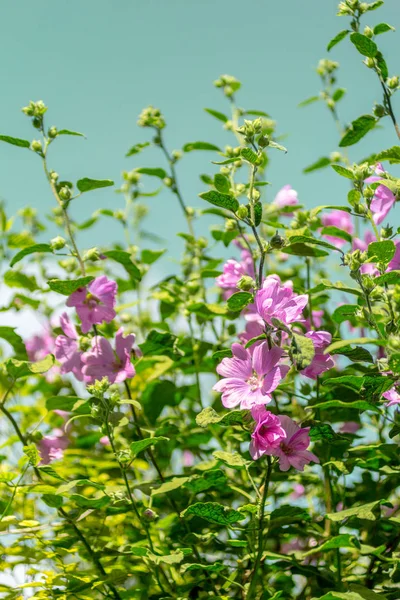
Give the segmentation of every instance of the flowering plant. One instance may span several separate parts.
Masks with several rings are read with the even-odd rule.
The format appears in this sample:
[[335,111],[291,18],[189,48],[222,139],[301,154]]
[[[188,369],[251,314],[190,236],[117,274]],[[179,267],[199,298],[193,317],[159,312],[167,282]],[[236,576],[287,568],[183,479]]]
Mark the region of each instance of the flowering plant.
[[[184,144],[182,151],[168,149],[165,116],[151,105],[140,114],[138,125],[151,134],[127,152],[132,162],[151,145],[160,152],[161,167],[137,167],[124,173],[119,197],[125,200],[124,208],[96,211],[88,222],[79,220],[79,196],[115,185],[110,179],[80,178],[75,185],[50,168],[51,150],[65,135],[82,136],[79,132],[47,126],[47,108],[41,100],[22,108],[38,133],[34,142],[1,134],[0,141],[30,151],[41,164],[56,203],[51,220],[64,233],[49,240],[45,225],[32,207],[21,211],[22,231],[1,207],[2,246],[3,314],[35,317],[43,325],[33,336],[21,326],[2,325],[1,401],[0,530],[2,537],[0,597],[7,600],[52,598],[61,600],[103,598],[301,600],[397,600],[399,596],[399,510],[400,248],[390,221],[400,194],[400,180],[392,173],[400,159],[400,145],[374,152],[359,163],[350,161],[349,150],[379,124],[392,126],[395,137],[400,137],[392,100],[400,81],[390,74],[376,36],[394,29],[386,23],[362,27],[361,21],[383,3],[343,0],[338,13],[350,23],[328,43],[328,52],[346,39],[377,79],[383,93],[382,102],[343,129],[337,108],[346,90],[336,86],[338,63],[322,59],[317,68],[324,90],[302,103],[325,102],[341,132],[337,150],[304,169],[308,172],[330,168],[349,183],[348,195],[334,206],[304,207],[296,191],[284,181],[272,200],[265,177],[271,156],[288,151],[279,142],[275,123],[265,112],[239,108],[236,102],[241,82],[225,74],[215,82],[228,101],[230,113],[206,109],[233,137],[235,145],[222,148],[204,140]],[[142,226],[147,210],[147,184],[158,180],[173,195],[185,219],[183,257],[172,275],[159,277],[166,252]],[[198,208],[188,207],[179,182],[179,163],[189,151],[211,151],[210,173],[200,176],[205,187]],[[104,216],[121,224],[126,240],[84,249],[83,232]],[[216,220],[209,237],[200,235],[204,213]],[[8,583],[22,571],[24,582]]]

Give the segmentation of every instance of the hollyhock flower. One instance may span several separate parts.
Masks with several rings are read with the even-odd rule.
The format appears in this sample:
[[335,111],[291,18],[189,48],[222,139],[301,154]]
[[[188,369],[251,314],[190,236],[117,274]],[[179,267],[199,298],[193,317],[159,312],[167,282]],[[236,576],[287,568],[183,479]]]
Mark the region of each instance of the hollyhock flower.
[[252,256],[248,249],[236,244],[241,250],[241,262],[234,259],[230,259],[223,265],[223,273],[216,278],[216,285],[224,291],[224,298],[227,299],[239,288],[237,286],[240,279],[244,276],[255,277],[254,264]]
[[183,466],[185,467],[189,467],[193,466],[194,462],[194,457],[193,453],[187,450],[184,450],[183,455]]
[[114,309],[116,302],[117,284],[103,275],[90,282],[87,287],[80,288],[71,294],[67,300],[66,304],[70,307],[75,307],[78,315],[81,321],[81,328],[83,333],[87,333],[91,329],[94,324],[100,324],[104,322],[110,323],[115,317],[116,313]]
[[45,358],[49,354],[53,352],[55,343],[54,337],[51,335],[50,330],[46,327],[42,333],[33,336],[25,342],[27,353],[30,361],[39,361]]
[[[395,195],[383,184],[377,187],[370,205],[371,212],[373,213],[373,219],[376,225],[379,225],[386,217],[395,202]],[[365,183],[373,183],[382,180],[382,175],[384,175],[385,171],[381,163],[377,163],[375,170],[376,175],[369,177],[365,181]]]
[[56,459],[59,459],[63,457],[63,451],[69,446],[69,441],[63,429],[57,429],[59,428],[53,430],[51,435],[45,436],[38,443],[38,447],[41,457],[41,464],[47,464]]
[[310,365],[300,372],[308,378],[315,379],[319,375],[335,366],[335,364],[330,354],[324,354],[324,350],[328,347],[331,342],[332,337],[330,333],[323,331],[309,331],[305,336],[312,340],[314,347],[315,355]]
[[293,487],[293,491],[290,495],[290,498],[294,500],[296,500],[304,496],[305,492],[305,488],[303,485],[299,484],[295,484]]
[[[334,210],[329,213],[322,216],[321,221],[324,227],[333,226],[337,228],[345,231],[350,234],[353,234],[354,230],[354,226],[352,222],[350,214],[344,211],[338,210]],[[324,234],[324,236],[327,240],[333,244],[338,247],[342,247],[347,243],[344,239],[337,237]]]
[[[248,321],[246,324],[245,331],[239,334],[238,337],[240,341],[243,345],[247,344],[250,340],[263,334],[264,330],[263,325],[256,321]],[[262,342],[260,341],[252,345],[250,349],[255,347],[255,344],[259,344]]]
[[324,310],[320,309],[322,310],[312,310],[312,323],[311,325],[311,320],[309,317],[305,320],[305,324],[308,329],[311,329],[312,325],[316,327],[317,328],[321,326],[322,324],[324,314]]
[[398,242],[400,241],[394,242],[396,246],[395,254],[394,255],[391,261],[390,261],[386,270],[386,272],[389,272],[395,270],[400,270],[400,242]]
[[106,435],[104,436],[102,436],[99,440],[100,444],[104,446],[109,446],[111,445],[109,437]]
[[135,370],[131,362],[131,353],[135,340],[135,334],[130,334],[123,338],[123,329],[121,328],[116,332],[115,351],[114,351],[109,341],[103,337],[97,336],[92,339],[92,348],[82,355],[83,369],[83,374],[91,384],[105,377],[109,379],[110,383],[120,383],[135,376]]
[[270,453],[279,458],[279,467],[281,471],[288,471],[292,465],[297,470],[303,471],[305,465],[311,462],[319,463],[319,458],[307,449],[310,443],[309,432],[309,428],[301,428],[291,419],[287,416],[283,415],[279,417],[282,426],[286,433],[286,438],[280,442],[279,446]]
[[[376,239],[373,233],[369,231],[366,231],[363,240],[359,238],[354,238],[352,247],[353,251],[355,250],[359,250],[363,252],[367,251],[369,244],[376,241]],[[360,271],[361,273],[374,275],[379,274],[378,271],[373,263],[366,263],[361,266]]]
[[252,439],[250,443],[249,451],[253,459],[256,460],[265,454],[270,454],[272,450],[274,450],[286,436],[286,432],[282,427],[279,418],[271,412],[265,410],[264,406],[254,406],[251,411],[253,417],[256,422],[256,425],[252,434]]
[[350,421],[345,423],[340,427],[339,432],[342,433],[355,434],[361,427],[362,426],[358,423],[353,421]]
[[278,364],[284,351],[276,346],[269,350],[267,342],[263,342],[255,347],[252,353],[236,342],[232,346],[233,358],[224,358],[217,367],[217,371],[223,378],[213,386],[214,390],[222,393],[222,404],[229,409],[239,405],[241,409],[249,409],[256,405],[268,404],[271,400],[271,394],[276,388],[289,370],[288,366]]
[[[295,321],[303,321],[302,312],[308,301],[308,297],[306,294],[302,295],[296,295],[288,285],[282,285],[275,277],[269,276],[265,280],[261,289],[256,292],[255,299],[255,309],[257,316],[270,325],[273,325],[272,318],[280,319],[286,326]],[[244,316],[249,320],[256,320],[252,315],[249,319],[250,312]]]
[[382,396],[389,402],[385,405],[389,407],[398,404],[400,404],[400,395],[397,391],[396,385],[389,390],[383,393]]
[[84,376],[82,372],[83,365],[82,360],[82,353],[79,348],[78,335],[75,327],[66,313],[63,313],[60,318],[60,325],[65,335],[59,335],[55,341],[55,357],[61,364],[61,368],[60,370],[62,374],[71,373],[80,381],[84,381]]
[[[292,206],[298,204],[298,196],[297,191],[295,191],[288,183],[278,192],[273,201],[272,205],[278,208],[283,208],[287,206]],[[293,216],[293,213],[284,213],[284,216],[291,217]]]

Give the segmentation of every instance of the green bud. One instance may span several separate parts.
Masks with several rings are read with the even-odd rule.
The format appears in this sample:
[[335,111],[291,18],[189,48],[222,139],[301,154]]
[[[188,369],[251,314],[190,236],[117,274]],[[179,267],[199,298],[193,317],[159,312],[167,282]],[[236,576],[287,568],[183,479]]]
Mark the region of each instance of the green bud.
[[389,78],[388,78],[386,82],[389,88],[392,89],[396,89],[399,85],[399,78],[398,76],[394,76]]
[[255,287],[255,281],[249,276],[245,275],[241,277],[237,283],[237,287],[241,290],[245,291],[249,291]]
[[373,113],[377,118],[381,118],[385,116],[386,114],[386,110],[383,105],[379,104],[375,104],[375,105],[373,108]]
[[148,508],[143,511],[142,515],[145,520],[149,522],[152,522],[158,519],[159,517],[157,513],[151,509],[149,508]]
[[67,186],[62,186],[58,193],[60,198],[67,201],[71,198],[72,194],[70,188]]
[[368,26],[365,26],[363,33],[366,37],[371,38],[373,37],[374,33],[372,29]]
[[32,124],[36,129],[40,129],[42,126],[42,119],[37,117],[34,117],[32,120]]
[[66,240],[62,237],[61,236],[57,236],[50,241],[50,245],[53,250],[60,250],[64,248],[66,244]]
[[34,117],[36,118],[40,118],[44,115],[47,110],[47,108],[42,100],[36,102],[30,101],[29,105],[26,107],[22,108],[22,112],[28,116]]
[[261,195],[259,190],[255,188],[253,188],[252,193],[252,199],[250,196],[250,190],[247,196],[249,199],[257,202],[259,199]]
[[204,236],[203,238],[202,236],[198,238],[197,243],[198,247],[204,249],[208,246],[208,241]]
[[52,181],[56,182],[58,180],[59,176],[59,174],[58,173],[54,171],[50,171],[50,177],[52,180]]
[[264,148],[268,146],[270,141],[268,136],[264,135],[262,135],[258,140],[258,144],[260,148]]
[[237,194],[241,195],[242,194],[246,191],[246,188],[245,184],[240,183],[238,184],[237,184],[235,189],[236,189]]
[[375,60],[373,58],[369,57],[368,57],[363,61],[365,65],[369,68],[374,68],[375,64]]
[[182,158],[182,152],[178,150],[173,150],[171,154],[171,156],[174,162],[176,162]]
[[375,192],[374,191],[370,186],[365,186],[363,193],[364,197],[367,201],[372,199],[374,195]]
[[82,336],[79,340],[79,346],[80,350],[84,352],[88,350],[91,346],[91,340],[90,338],[86,336]]
[[186,207],[186,213],[189,218],[193,218],[195,215],[195,210],[191,207]]
[[41,153],[42,153],[42,144],[40,140],[33,140],[31,143],[31,148],[34,152]]
[[278,232],[270,239],[269,243],[272,248],[276,249],[280,249],[284,247],[286,243],[285,239]]
[[137,122],[139,126],[144,127],[153,127],[157,129],[163,129],[166,124],[164,118],[159,109],[158,109],[151,106],[144,108],[140,114]]
[[370,275],[363,275],[362,277],[362,281],[364,289],[369,292],[371,292],[376,286],[376,285],[373,279]]
[[170,188],[172,187],[174,183],[173,179],[169,177],[165,177],[163,180],[163,182],[165,186]]
[[244,205],[240,205],[236,212],[237,217],[240,219],[244,219],[248,217],[248,210],[246,206]]
[[391,237],[393,234],[393,227],[389,226],[388,226],[381,228],[381,235],[383,239],[387,239]]
[[106,392],[107,392],[110,386],[110,383],[107,377],[104,377],[100,380],[96,380],[94,384],[86,386],[89,393],[90,394],[98,398],[102,398]]
[[361,14],[365,13],[368,9],[368,3],[364,2],[363,2],[359,4],[359,11]]
[[49,138],[54,138],[56,137],[58,132],[56,127],[55,126],[51,126],[53,127],[49,128],[48,133]]
[[326,102],[327,105],[329,109],[333,110],[335,108],[335,104],[334,100],[329,98]]
[[234,231],[236,228],[237,224],[235,220],[233,219],[227,219],[225,223],[225,230],[228,231]]
[[221,167],[220,169],[220,173],[226,176],[229,176],[230,172],[230,169],[227,167]]
[[85,261],[89,260],[91,261],[95,261],[99,260],[100,256],[100,253],[98,248],[94,247],[85,252],[83,256],[83,260]]

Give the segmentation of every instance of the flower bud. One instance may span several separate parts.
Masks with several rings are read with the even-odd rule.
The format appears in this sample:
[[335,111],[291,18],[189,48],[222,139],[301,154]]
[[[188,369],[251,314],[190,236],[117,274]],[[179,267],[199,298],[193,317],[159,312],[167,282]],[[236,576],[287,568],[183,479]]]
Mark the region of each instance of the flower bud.
[[31,149],[35,152],[41,153],[42,151],[42,144],[40,140],[33,140],[31,143]]
[[362,281],[364,289],[369,292],[373,290],[376,287],[373,278],[369,275],[363,275],[362,277]]
[[182,152],[178,150],[173,150],[171,154],[171,156],[174,162],[176,162],[182,158]]
[[239,183],[236,186],[236,190],[237,194],[241,195],[242,194],[245,192],[246,188],[245,184]]
[[154,521],[158,519],[158,515],[156,512],[149,508],[148,508],[144,510],[142,514],[143,518],[147,521],[150,522]]
[[257,202],[259,199],[261,195],[259,190],[255,188],[253,188],[252,191],[252,198],[250,198],[250,191],[249,194],[247,196],[249,199]]
[[64,248],[66,244],[66,240],[62,237],[61,236],[57,236],[50,241],[50,245],[53,251],[54,250],[60,250]]
[[369,57],[368,57],[363,61],[365,65],[369,68],[374,68],[375,64],[375,60],[373,58]]
[[258,144],[260,148],[264,148],[268,146],[269,144],[269,137],[265,135],[262,135],[258,140]]
[[50,171],[50,177],[52,180],[52,181],[56,182],[58,180],[59,176],[59,174],[58,173],[54,171]]
[[233,219],[227,219],[225,223],[225,230],[228,231],[234,231],[236,228],[236,221]]
[[399,78],[398,76],[394,76],[392,77],[387,79],[386,83],[390,89],[396,89],[399,85]]
[[241,290],[245,291],[249,291],[255,287],[255,281],[249,276],[243,275],[239,280],[237,283],[237,287]]
[[366,186],[363,191],[364,198],[367,200],[371,200],[373,197],[375,192],[374,191],[370,186]]
[[90,338],[86,336],[83,336],[79,338],[79,346],[80,350],[84,352],[88,350],[91,346],[91,340]]
[[137,122],[139,126],[144,127],[153,127],[157,129],[163,129],[166,124],[164,118],[159,109],[158,109],[151,106],[144,108],[140,114]]
[[165,177],[163,180],[163,182],[165,186],[170,188],[172,187],[174,183],[173,179],[169,177]]
[[197,243],[198,247],[204,249],[208,246],[208,241],[204,236],[203,238],[202,236],[198,238]]
[[42,126],[42,119],[37,117],[34,117],[32,120],[32,124],[36,129],[40,129]]
[[230,169],[227,167],[222,167],[221,166],[220,171],[221,174],[226,176],[230,174]]
[[244,205],[240,205],[236,212],[237,217],[240,219],[244,219],[248,217],[248,210],[246,206]]
[[378,118],[384,117],[386,114],[386,110],[383,105],[379,104],[375,104],[375,105],[373,108],[373,114]]
[[83,256],[83,260],[85,261],[89,260],[91,261],[95,261],[99,260],[100,256],[100,253],[98,248],[94,247],[85,252]]
[[389,226],[388,226],[381,228],[381,235],[383,239],[387,239],[391,237],[393,234],[393,227]]
[[373,37],[374,33],[372,29],[368,26],[365,26],[363,33],[366,37],[371,38]]
[[186,213],[189,218],[193,218],[195,214],[195,212],[193,208],[191,207],[186,207]]
[[72,194],[70,189],[68,186],[65,186],[61,187],[58,193],[60,198],[63,200],[68,200],[71,198]]
[[276,249],[280,249],[284,247],[286,243],[285,239],[278,232],[271,238],[269,243],[272,248]]
[[87,389],[90,394],[98,398],[102,398],[103,396],[108,390],[110,386],[110,383],[107,377],[104,377],[100,380],[96,380],[94,384],[90,385],[87,386]]
[[56,127],[55,126],[51,126],[53,127],[49,128],[48,133],[49,138],[54,138],[56,137],[58,132]]

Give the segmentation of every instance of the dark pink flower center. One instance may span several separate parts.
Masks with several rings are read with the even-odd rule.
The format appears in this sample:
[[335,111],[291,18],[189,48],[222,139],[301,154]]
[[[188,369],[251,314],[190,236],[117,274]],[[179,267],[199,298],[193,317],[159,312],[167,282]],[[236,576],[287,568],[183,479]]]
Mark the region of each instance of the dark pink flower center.
[[281,441],[280,448],[287,456],[293,455],[294,453],[294,451],[292,447],[288,445]]
[[92,310],[96,308],[101,303],[100,299],[95,296],[89,292],[86,296],[86,298],[84,302],[90,310]]

